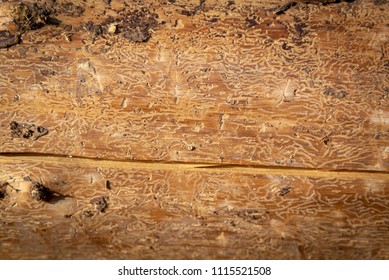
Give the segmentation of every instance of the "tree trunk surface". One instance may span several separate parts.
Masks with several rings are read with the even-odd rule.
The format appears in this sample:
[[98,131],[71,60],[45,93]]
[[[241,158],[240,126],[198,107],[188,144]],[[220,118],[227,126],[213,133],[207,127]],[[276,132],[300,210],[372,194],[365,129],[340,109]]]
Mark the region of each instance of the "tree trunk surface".
[[327,1],[152,0],[136,1],[59,1],[0,1],[0,259],[389,259],[389,0]]

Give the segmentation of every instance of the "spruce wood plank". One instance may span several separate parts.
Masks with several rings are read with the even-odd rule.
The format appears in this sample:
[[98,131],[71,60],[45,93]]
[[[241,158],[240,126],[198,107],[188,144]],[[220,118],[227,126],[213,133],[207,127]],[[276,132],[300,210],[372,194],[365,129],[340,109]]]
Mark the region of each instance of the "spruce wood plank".
[[[389,223],[388,174],[369,174],[362,172],[353,178],[346,172],[341,172],[333,177],[324,172],[299,175],[296,169],[294,175],[285,175],[274,171],[270,174],[251,168],[236,172],[227,168],[179,164],[142,164],[114,161],[50,157],[0,157],[0,174],[2,197],[0,201],[0,259],[389,259]],[[53,195],[50,199],[37,201],[31,194],[31,187],[34,181],[47,187]]]
[[[289,8],[286,1],[129,1],[113,1],[109,5],[101,1],[73,1],[71,7],[62,0],[54,4],[52,17],[61,21],[58,26],[50,22],[38,29],[25,31],[20,37],[21,43],[0,49],[0,153],[42,153],[96,158],[297,167],[308,168],[389,171],[388,52],[388,1],[361,1],[320,4],[316,1],[300,1]],[[1,2],[0,30],[6,43],[14,42],[10,35],[17,29],[10,12],[18,1]],[[142,8],[144,13],[136,19],[144,26],[127,27],[135,11]],[[43,128],[49,132],[43,135],[37,128]],[[153,29],[146,32],[145,25]],[[42,6],[45,1],[35,1]],[[28,138],[23,137],[26,129]]]

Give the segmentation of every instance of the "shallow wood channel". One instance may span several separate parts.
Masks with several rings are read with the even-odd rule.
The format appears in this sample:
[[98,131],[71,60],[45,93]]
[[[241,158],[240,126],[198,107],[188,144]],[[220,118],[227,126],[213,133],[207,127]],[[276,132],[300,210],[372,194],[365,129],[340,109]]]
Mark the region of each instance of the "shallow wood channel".
[[0,1],[0,259],[389,259],[389,0],[325,1],[154,0],[134,1],[59,1]]

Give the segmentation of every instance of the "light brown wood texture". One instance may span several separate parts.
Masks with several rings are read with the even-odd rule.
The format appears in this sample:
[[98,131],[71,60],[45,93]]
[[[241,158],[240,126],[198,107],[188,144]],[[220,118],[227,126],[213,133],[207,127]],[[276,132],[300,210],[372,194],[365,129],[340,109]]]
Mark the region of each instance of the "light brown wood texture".
[[[19,1],[0,2],[0,181],[0,259],[182,259],[389,259],[389,56],[389,2],[380,0],[332,1],[240,1],[198,0],[86,1],[33,1],[51,14],[36,30],[31,18],[23,28],[15,17]],[[31,186],[37,181],[55,193],[48,201],[35,201],[31,195]]]
[[[181,1],[163,6],[162,2],[143,3],[152,12],[156,12],[160,23],[147,43],[132,43],[117,34],[94,38],[81,27],[90,20],[98,24],[121,9],[135,9],[139,3],[126,8],[116,0],[109,7],[101,1],[92,8],[87,3],[82,17],[74,18],[60,14],[56,17],[63,22],[58,26],[49,25],[23,34],[22,43],[0,52],[1,128],[0,140],[2,152],[36,152],[102,158],[245,164],[340,169],[389,171],[388,128],[388,29],[387,4],[378,6],[371,1],[360,1],[327,5],[301,4],[277,16],[272,10],[278,6],[275,1],[250,1],[230,6],[226,3],[206,1],[202,11],[192,16],[181,15],[180,10],[192,11],[197,4],[181,7]],[[35,141],[12,137],[9,128],[12,121],[35,124],[47,128],[50,134]],[[62,26],[73,25],[69,32]],[[71,43],[65,36],[71,36]]]
[[[182,165],[176,166],[175,170],[164,167],[158,168],[128,164],[74,159],[52,158],[41,159],[37,157],[16,159],[10,158],[1,158],[2,178],[6,178],[10,184],[7,188],[9,196],[1,202],[1,229],[0,233],[2,258],[98,258],[131,259],[135,258],[190,259],[204,258],[209,259],[312,259],[387,258],[389,253],[388,230],[388,174],[379,179],[353,179],[341,174],[337,178],[255,174],[251,169],[226,176],[225,171],[211,168],[200,168]],[[32,180],[40,180],[59,195],[49,203],[32,201],[29,195],[29,183],[21,178],[33,175]],[[109,207],[102,213],[96,210],[91,200],[102,196],[106,197]],[[106,188],[106,180],[110,181],[110,190]],[[12,173],[12,178],[3,175]]]

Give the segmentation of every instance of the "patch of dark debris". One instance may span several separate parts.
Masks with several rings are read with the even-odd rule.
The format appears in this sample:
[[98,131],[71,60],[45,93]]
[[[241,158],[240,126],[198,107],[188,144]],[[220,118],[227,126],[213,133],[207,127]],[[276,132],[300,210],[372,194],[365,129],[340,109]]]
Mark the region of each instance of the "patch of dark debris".
[[79,17],[84,13],[85,9],[81,6],[75,4],[71,2],[67,2],[60,5],[59,12],[66,15],[66,16],[73,17]]
[[35,181],[33,181],[30,187],[30,195],[33,200],[38,201],[43,201],[47,202],[51,200],[53,194],[51,190],[40,183]]
[[101,25],[96,25],[92,23],[94,22],[89,21],[84,25],[84,29],[90,34],[92,38],[95,38],[103,34],[103,30]]
[[283,43],[282,48],[284,50],[288,51],[292,49],[292,46],[290,46],[286,43]]
[[280,189],[279,194],[280,196],[284,196],[288,194],[291,190],[291,187],[289,186],[284,186]]
[[109,198],[106,196],[101,196],[91,199],[90,202],[93,206],[94,205],[96,211],[101,212],[105,212],[105,211],[108,207],[108,202]]
[[200,12],[204,10],[205,6],[205,4],[206,0],[200,0],[198,5],[193,8],[195,9],[191,10],[181,10],[181,14],[182,14],[189,17],[192,16],[193,16]]
[[10,122],[11,137],[14,138],[23,138],[27,139],[32,138],[33,140],[37,140],[41,137],[48,134],[49,132],[47,129],[41,126],[37,126],[33,124],[23,123],[19,123],[15,121]]
[[32,182],[32,180],[30,176],[25,176],[24,175],[23,180],[27,182]]
[[13,18],[14,23],[16,24],[17,28],[16,32],[12,34],[8,31],[0,31],[0,48],[7,48],[12,46],[21,42],[21,35],[29,30],[34,30],[42,27],[47,24],[54,24],[59,21],[49,16],[55,11],[47,6],[41,6],[35,3],[19,2],[13,9],[11,14]]
[[[296,6],[300,3],[309,4],[323,5],[324,6],[331,4],[338,4],[344,2],[351,3],[356,1],[354,0],[304,0],[300,1],[292,1],[285,3],[287,4],[277,6],[270,11],[274,12],[277,15],[281,15],[286,13],[287,11]],[[376,0],[379,1],[388,1],[386,0]]]
[[324,93],[325,95],[340,99],[344,98],[347,95],[345,91],[337,91],[334,89],[330,87],[326,87],[328,88],[325,88]]
[[111,182],[108,180],[106,180],[106,189],[111,190]]
[[19,31],[33,30],[41,27],[45,25],[49,20],[50,12],[46,7],[40,6],[35,3],[25,3],[19,2],[12,13],[14,20],[18,27]]
[[0,200],[4,199],[6,195],[6,193],[5,189],[0,188]]
[[[61,25],[67,32],[66,25],[62,25],[60,21],[52,17],[57,14],[63,14],[70,17],[80,17],[85,12],[85,8],[72,2],[65,2],[60,4],[53,1],[51,5],[26,2],[19,2],[13,9],[11,14],[17,27],[16,31],[4,30],[0,32],[0,49],[4,48],[8,48],[14,45],[21,43],[21,36],[29,30],[39,29],[47,24]],[[80,27],[87,31],[93,40],[99,37],[111,36],[120,34],[120,36],[131,42],[139,43],[148,41],[152,37],[152,32],[158,25],[157,19],[158,15],[149,11],[146,7],[142,7],[135,10],[122,10],[116,18],[109,17],[100,23],[95,23],[91,21]],[[205,0],[201,0],[199,5],[195,10],[200,10],[204,4]],[[70,34],[64,33],[66,40],[71,41]],[[109,6],[112,1],[103,1]]]
[[147,42],[151,38],[152,34],[152,30],[156,28],[158,24],[156,19],[158,18],[157,14],[151,14],[147,9],[143,8],[135,11],[127,12],[120,14],[118,18],[109,17],[100,24],[95,24],[90,21],[84,25],[84,29],[87,30],[90,35],[94,39],[100,36],[104,36],[108,35],[119,34],[123,37],[131,42],[139,43],[142,42]]
[[295,24],[294,29],[295,27],[295,34],[293,38],[293,41],[297,46],[301,46],[304,42],[303,40],[304,38],[308,33],[307,29],[306,31],[307,25],[304,23],[299,22],[299,19],[296,19],[294,20],[300,23]]
[[251,16],[253,17],[248,17],[244,20],[247,22],[247,28],[249,29],[255,27],[257,24],[258,26],[257,16]]
[[8,186],[8,182],[5,182],[0,180],[0,200],[4,199],[7,195],[6,187]]
[[119,27],[119,31],[123,33],[124,38],[128,39],[129,41],[136,42],[145,42],[149,40],[151,36],[151,30],[157,26],[156,15],[150,15],[147,10],[138,10],[125,17],[124,18],[121,25]]
[[30,197],[34,200],[39,202],[40,201],[46,202],[51,204],[55,204],[71,196],[67,195],[63,195],[57,192],[52,190],[43,184],[33,180],[28,176],[23,179],[27,182],[31,182],[30,189]]
[[331,139],[329,135],[325,135],[325,136],[322,140],[324,144],[324,145],[329,146],[331,142]]
[[12,34],[7,31],[3,30],[1,31],[0,32],[0,49],[3,48],[7,48],[14,45],[19,43],[20,41],[20,37],[15,34]]

